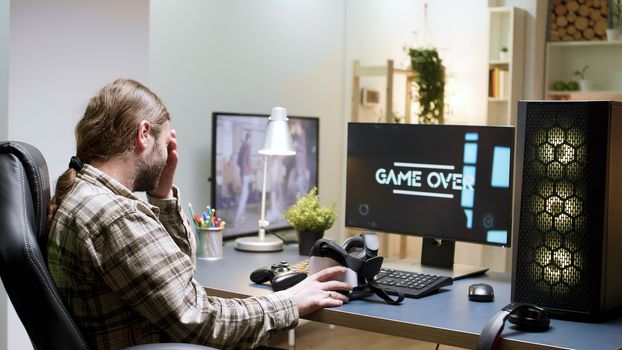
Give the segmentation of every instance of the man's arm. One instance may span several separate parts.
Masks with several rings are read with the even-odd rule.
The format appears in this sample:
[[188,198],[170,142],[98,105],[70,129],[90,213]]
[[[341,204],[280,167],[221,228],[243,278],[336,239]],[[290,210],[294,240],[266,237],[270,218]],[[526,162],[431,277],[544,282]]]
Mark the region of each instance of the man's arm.
[[197,343],[220,347],[254,347],[279,330],[295,326],[298,319],[298,310],[291,295],[287,292],[274,293],[269,296],[243,299],[228,299],[208,297],[201,286],[193,279],[193,266],[189,257],[180,250],[166,230],[149,216],[138,212],[122,215],[107,226],[96,239],[95,246],[101,247],[95,260],[96,268],[107,285],[143,317],[169,334],[173,341]]
[[147,195],[150,204],[154,205],[160,209],[159,220],[181,250],[190,257],[194,266],[196,266],[196,244],[195,231],[191,226],[183,211],[179,189],[174,185],[172,189],[173,194],[173,198],[163,199],[153,197],[148,194]]

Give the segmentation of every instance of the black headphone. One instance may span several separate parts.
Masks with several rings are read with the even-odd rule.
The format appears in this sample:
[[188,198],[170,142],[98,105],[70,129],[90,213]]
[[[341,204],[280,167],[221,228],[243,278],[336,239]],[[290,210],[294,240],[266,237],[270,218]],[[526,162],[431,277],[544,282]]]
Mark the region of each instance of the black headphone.
[[378,252],[379,246],[377,235],[374,233],[363,232],[358,236],[354,236],[346,240],[342,245],[343,249],[348,255],[353,256],[360,259],[367,259],[372,258],[378,256]]
[[486,323],[479,338],[476,349],[481,350],[495,349],[498,344],[506,320],[513,324],[517,325],[520,330],[534,332],[539,332],[547,330],[550,324],[550,318],[545,310],[535,305],[523,303],[512,303],[504,307]]
[[[359,279],[367,277],[373,278],[377,271],[371,275],[367,276],[368,274],[366,270],[373,266],[379,270],[384,258],[378,256],[378,241],[377,236],[373,233],[362,233],[358,236],[352,237],[345,241],[341,246],[333,241],[326,239],[320,239],[313,245],[310,256],[328,257],[353,270],[359,275]],[[375,263],[370,264],[371,260]]]

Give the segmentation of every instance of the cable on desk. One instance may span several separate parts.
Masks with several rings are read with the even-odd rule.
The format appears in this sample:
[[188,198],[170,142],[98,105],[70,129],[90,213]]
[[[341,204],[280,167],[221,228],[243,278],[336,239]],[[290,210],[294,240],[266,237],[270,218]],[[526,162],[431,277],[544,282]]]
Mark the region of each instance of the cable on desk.
[[282,241],[283,241],[284,244],[294,244],[299,242],[296,240],[287,240],[285,239],[281,236],[275,232],[267,230],[266,229],[266,233],[271,234],[275,236]]

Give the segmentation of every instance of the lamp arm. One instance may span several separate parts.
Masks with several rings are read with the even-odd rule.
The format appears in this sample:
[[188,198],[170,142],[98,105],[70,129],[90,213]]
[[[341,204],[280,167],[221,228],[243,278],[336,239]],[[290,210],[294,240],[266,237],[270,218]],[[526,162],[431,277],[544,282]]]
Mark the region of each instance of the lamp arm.
[[259,239],[264,241],[265,237],[265,228],[270,224],[265,219],[266,194],[267,174],[267,166],[268,156],[264,154],[263,184],[262,187],[261,211],[261,215],[259,223]]

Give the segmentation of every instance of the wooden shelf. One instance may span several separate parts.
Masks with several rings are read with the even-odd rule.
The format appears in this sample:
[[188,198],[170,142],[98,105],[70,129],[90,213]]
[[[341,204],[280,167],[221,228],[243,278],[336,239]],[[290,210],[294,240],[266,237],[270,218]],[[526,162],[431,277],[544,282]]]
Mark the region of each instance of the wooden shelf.
[[494,66],[505,67],[509,66],[510,62],[508,61],[494,60],[490,60],[489,63],[490,66]]
[[597,40],[593,40],[591,41],[550,41],[546,44],[549,46],[556,47],[579,47],[588,46],[586,47],[593,46],[622,46],[622,40],[609,41]]
[[508,101],[508,99],[507,98],[497,97],[489,97],[488,100],[489,102],[496,103],[507,103]]
[[622,101],[622,91],[562,91],[549,90],[547,93],[547,97],[555,99],[587,100],[618,100]]
[[[515,7],[489,7],[488,70],[489,93],[487,95],[487,122],[491,125],[515,125],[518,101],[523,97],[523,78],[525,35],[525,11]],[[501,48],[507,48],[507,58],[501,55]]]
[[379,77],[385,77],[391,72],[394,74],[402,74],[408,76],[413,76],[412,70],[394,68],[393,65],[388,63],[387,65],[381,66],[366,66],[354,65],[354,73],[353,71],[355,77],[370,77],[374,76]]

